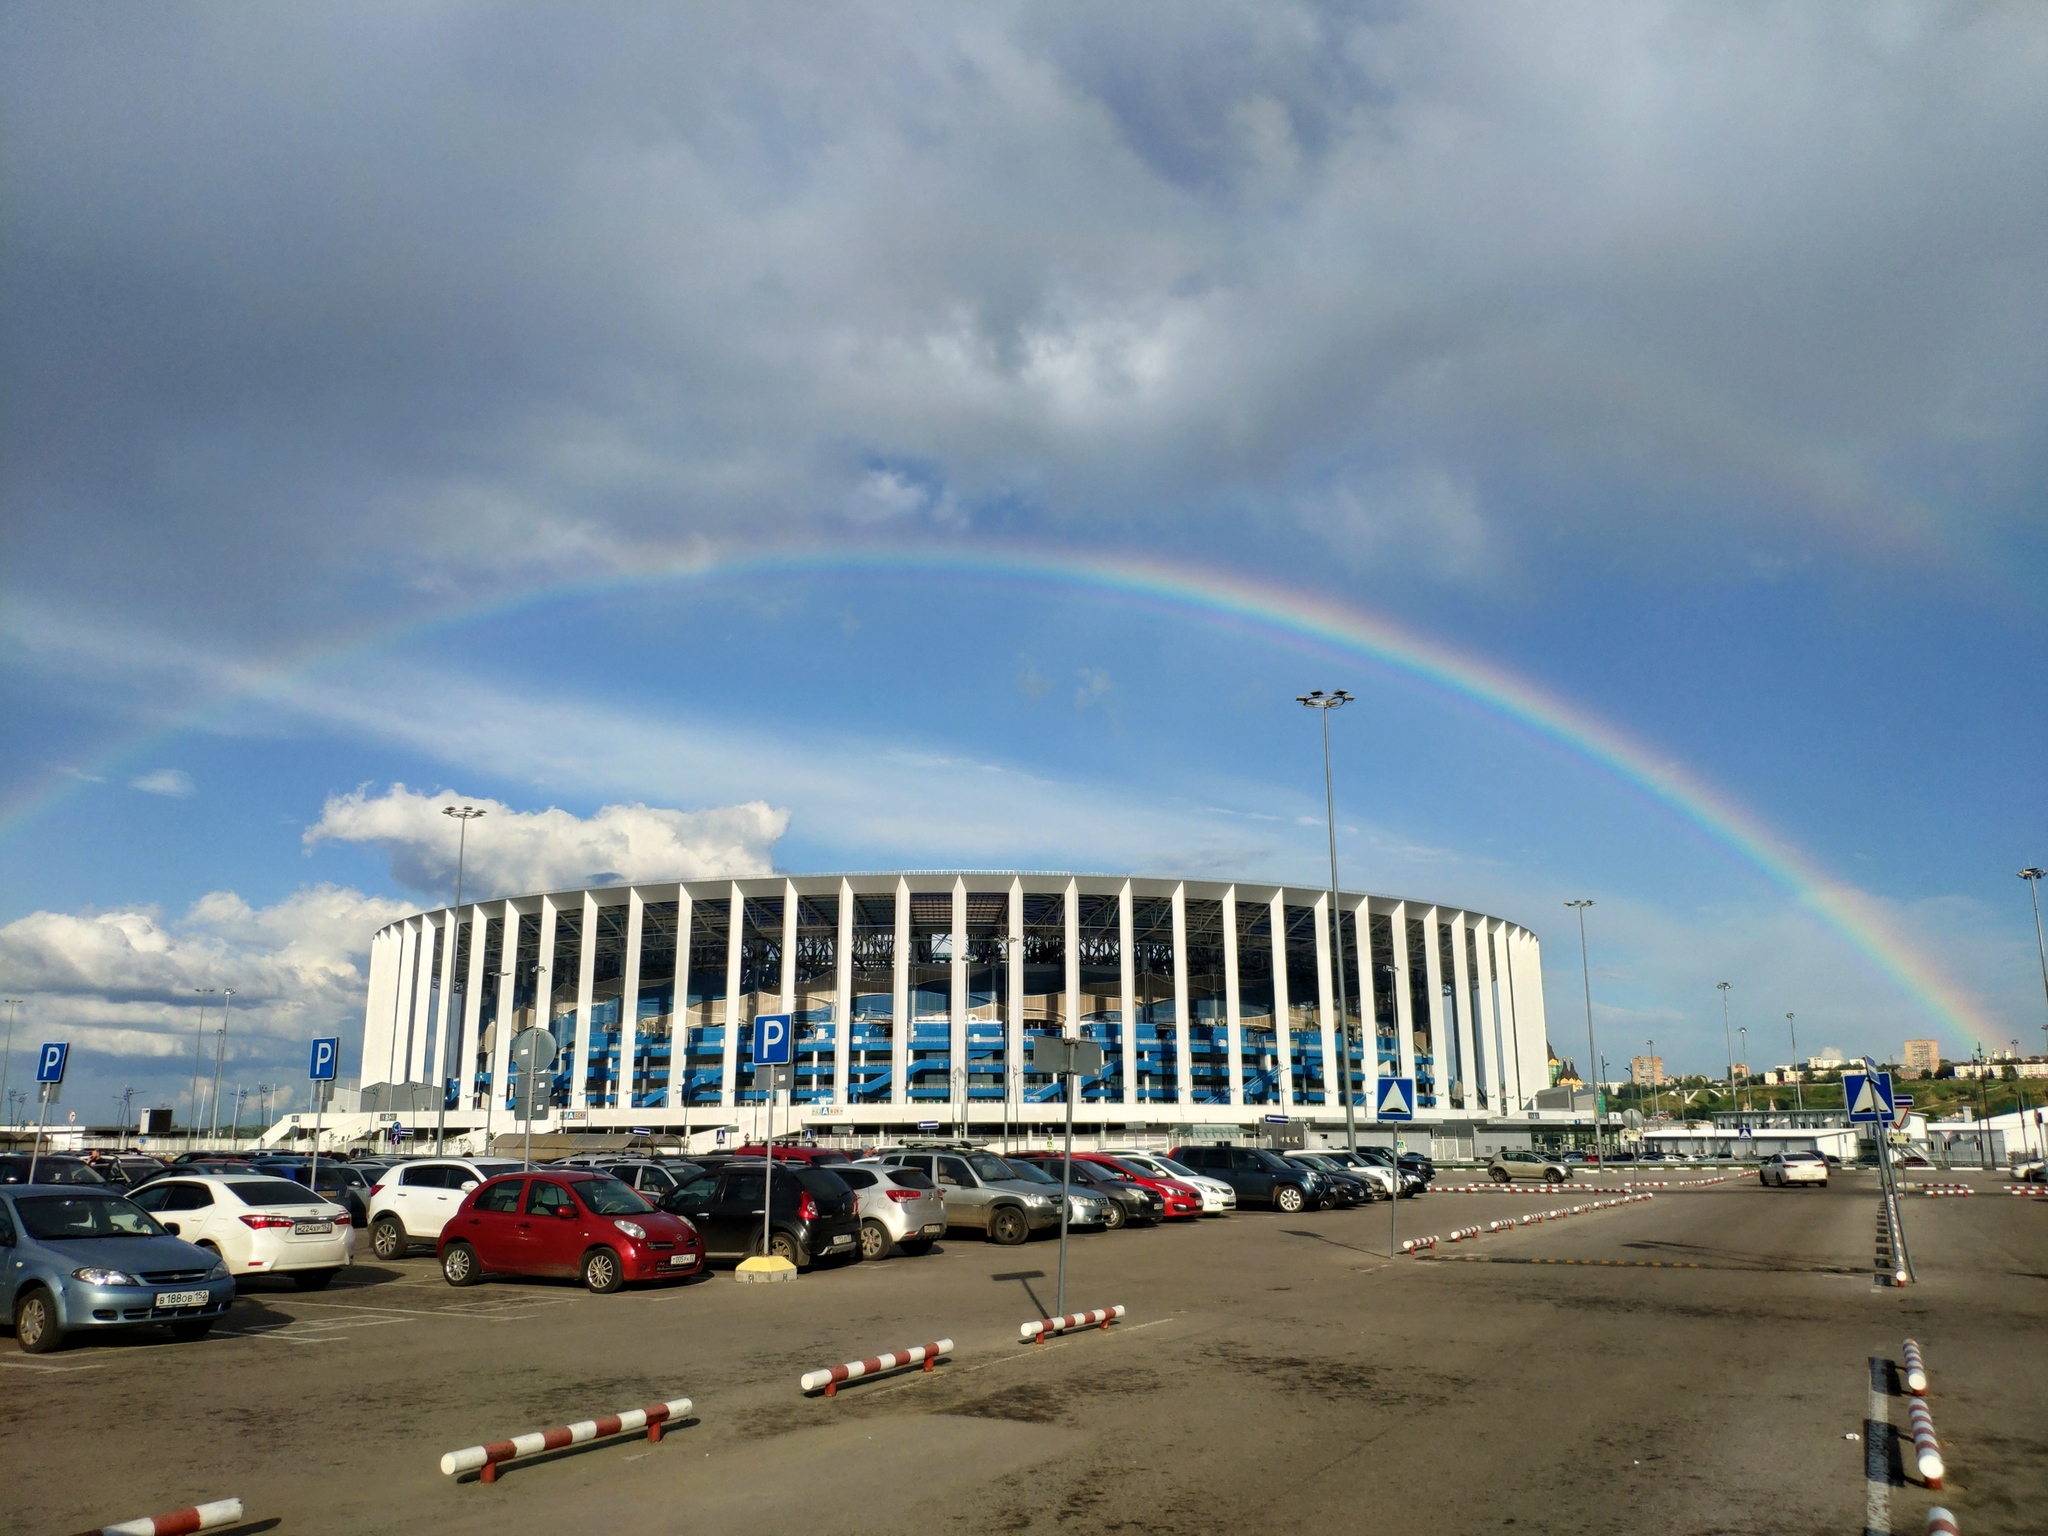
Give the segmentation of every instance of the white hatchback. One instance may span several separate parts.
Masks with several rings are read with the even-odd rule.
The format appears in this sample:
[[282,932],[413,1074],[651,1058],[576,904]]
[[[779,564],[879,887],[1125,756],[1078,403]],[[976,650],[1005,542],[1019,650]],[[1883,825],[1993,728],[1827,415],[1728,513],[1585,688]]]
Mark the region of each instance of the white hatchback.
[[1813,1184],[1825,1187],[1828,1182],[1828,1166],[1824,1156],[1815,1152],[1789,1152],[1776,1155],[1763,1162],[1759,1169],[1759,1183],[1765,1186],[1786,1187],[1795,1184]]
[[1170,1179],[1193,1187],[1202,1198],[1202,1216],[1223,1215],[1235,1210],[1237,1202],[1236,1190],[1228,1184],[1192,1170],[1170,1158],[1151,1153],[1111,1149],[1105,1154],[1162,1178]]
[[443,1229],[471,1188],[495,1176],[522,1171],[522,1163],[507,1159],[435,1159],[400,1162],[380,1173],[368,1199],[371,1248],[379,1260],[391,1261],[404,1257],[413,1243],[437,1244]]
[[301,1289],[320,1290],[353,1261],[354,1229],[347,1209],[288,1179],[251,1174],[182,1177],[157,1180],[135,1191],[127,1198],[152,1214],[172,1234],[218,1254],[235,1276],[287,1273]]

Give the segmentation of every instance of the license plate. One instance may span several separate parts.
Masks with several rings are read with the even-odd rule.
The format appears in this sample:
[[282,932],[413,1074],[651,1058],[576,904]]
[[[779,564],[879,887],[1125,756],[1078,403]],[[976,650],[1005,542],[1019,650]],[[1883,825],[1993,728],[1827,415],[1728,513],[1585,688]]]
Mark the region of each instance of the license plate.
[[210,1300],[210,1293],[204,1290],[157,1293],[154,1304],[158,1309],[178,1309],[205,1305]]
[[676,1254],[667,1259],[670,1266],[680,1268],[693,1266],[697,1260],[694,1254]]
[[330,1235],[334,1229],[332,1221],[320,1220],[311,1221],[295,1221],[292,1228],[294,1235]]
[[832,1239],[828,1246],[834,1248],[850,1245],[853,1240],[852,1235],[843,1234]]
[[933,1223],[923,1226],[923,1233],[927,1235],[940,1235],[944,1233],[945,1227],[943,1223]]

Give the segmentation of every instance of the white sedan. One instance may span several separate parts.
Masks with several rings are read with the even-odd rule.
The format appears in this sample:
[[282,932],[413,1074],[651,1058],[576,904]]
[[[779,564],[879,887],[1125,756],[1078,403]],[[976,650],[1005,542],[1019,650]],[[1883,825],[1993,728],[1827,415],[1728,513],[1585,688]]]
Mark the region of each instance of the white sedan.
[[1236,1208],[1236,1192],[1232,1186],[1197,1172],[1163,1156],[1145,1152],[1112,1150],[1107,1154],[1161,1178],[1170,1179],[1193,1187],[1202,1197],[1202,1216],[1225,1215]]
[[301,1289],[319,1290],[352,1261],[355,1235],[348,1211],[292,1180],[253,1174],[161,1178],[134,1191],[128,1199],[154,1214],[171,1233],[218,1254],[235,1276],[287,1273]]
[[1817,1152],[1790,1152],[1776,1155],[1765,1161],[1759,1168],[1760,1185],[1786,1187],[1795,1184],[1813,1184],[1825,1187],[1828,1182],[1828,1166],[1824,1157]]

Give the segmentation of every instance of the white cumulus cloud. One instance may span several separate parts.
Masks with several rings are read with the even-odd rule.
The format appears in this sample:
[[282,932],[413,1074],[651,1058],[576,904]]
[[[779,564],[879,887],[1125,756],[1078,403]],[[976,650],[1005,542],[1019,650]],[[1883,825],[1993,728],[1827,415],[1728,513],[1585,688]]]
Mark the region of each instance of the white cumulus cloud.
[[194,793],[196,787],[189,773],[175,768],[159,768],[132,779],[130,787],[139,791],[172,798],[186,798]]
[[365,789],[327,799],[321,818],[303,834],[308,849],[327,841],[369,844],[387,852],[394,879],[410,890],[452,892],[457,872],[459,825],[443,811],[455,805],[472,804],[487,814],[470,824],[465,865],[465,896],[480,897],[573,886],[600,881],[649,881],[770,873],[774,846],[788,828],[789,812],[757,801],[692,812],[634,804],[606,805],[587,818],[556,808],[526,813],[492,800],[466,799],[449,791],[426,795],[396,783],[380,795]]

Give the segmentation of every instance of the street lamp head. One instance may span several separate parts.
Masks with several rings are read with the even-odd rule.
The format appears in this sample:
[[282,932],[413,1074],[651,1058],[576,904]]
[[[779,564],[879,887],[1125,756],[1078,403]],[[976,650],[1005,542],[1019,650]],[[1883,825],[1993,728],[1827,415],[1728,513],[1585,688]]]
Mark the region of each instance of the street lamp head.
[[487,814],[487,810],[467,805],[459,807],[451,806],[442,807],[442,814],[463,821],[482,817]]
[[1341,689],[1326,693],[1322,690],[1313,690],[1306,694],[1297,696],[1297,701],[1305,706],[1326,710],[1340,707],[1354,700],[1354,696]]
[[1596,904],[1592,899],[1569,900],[1565,904],[1568,908],[1583,909]]
[[1716,984],[1718,990],[1725,992],[1730,988],[1731,984],[1726,981],[1721,981]]

